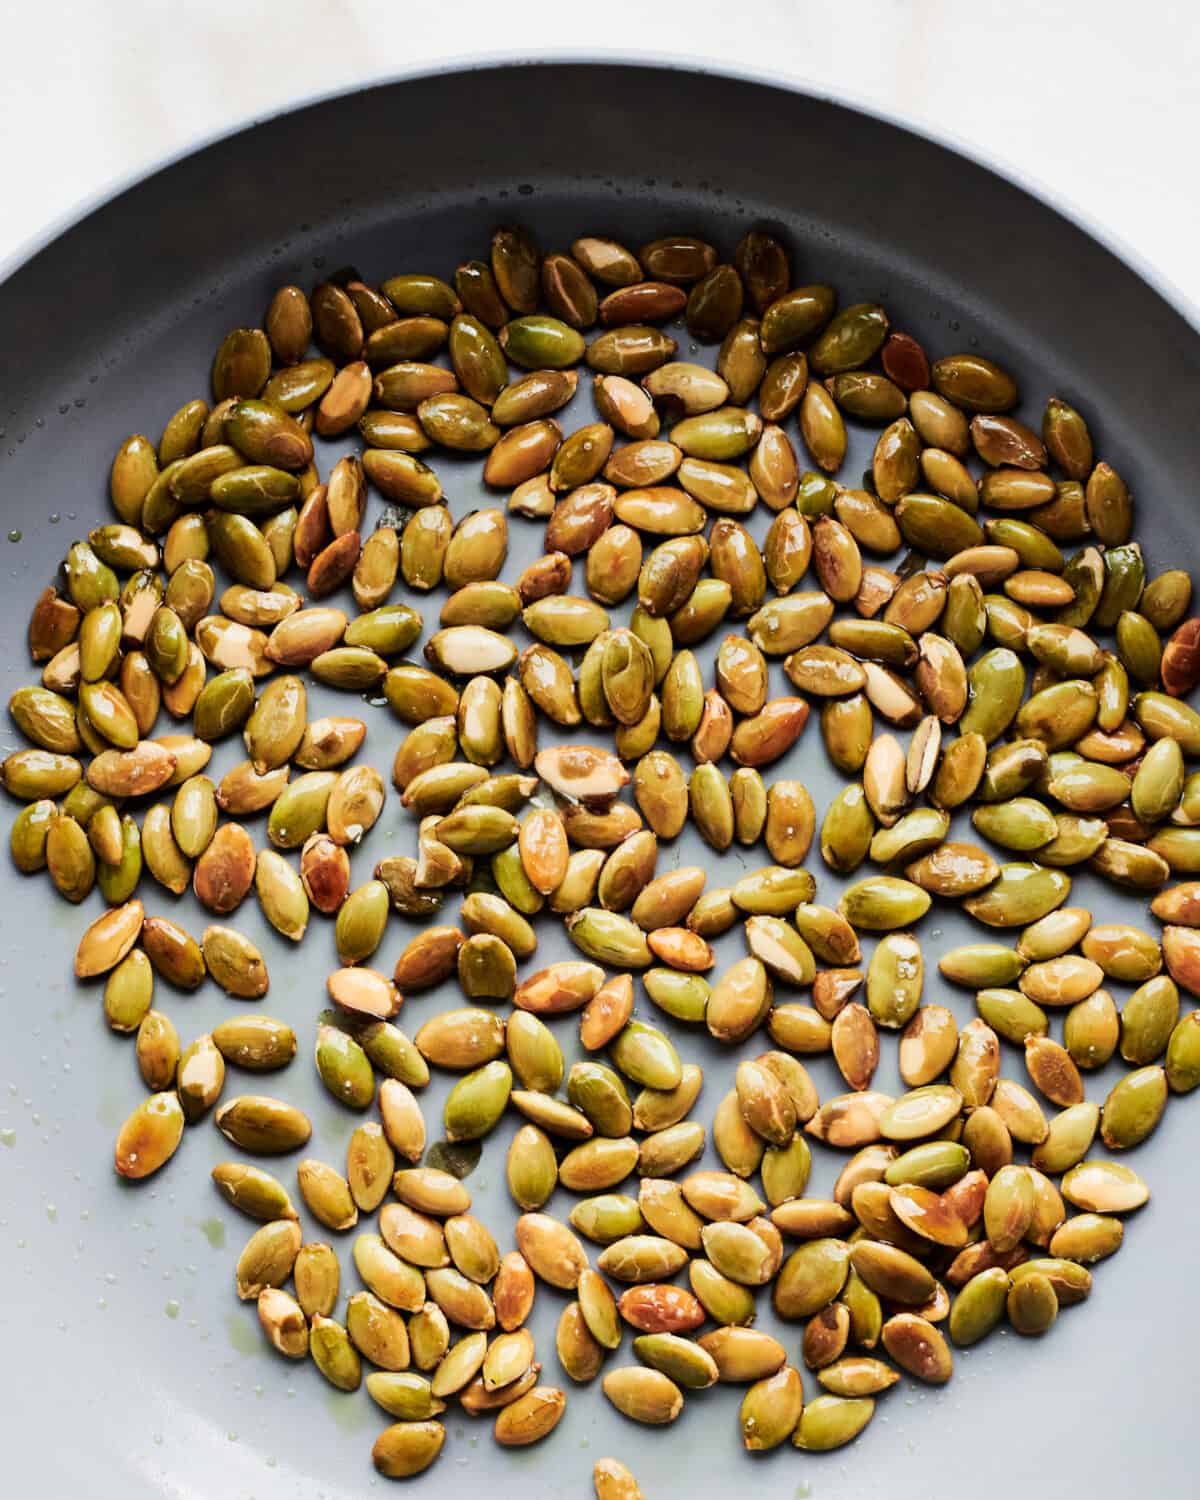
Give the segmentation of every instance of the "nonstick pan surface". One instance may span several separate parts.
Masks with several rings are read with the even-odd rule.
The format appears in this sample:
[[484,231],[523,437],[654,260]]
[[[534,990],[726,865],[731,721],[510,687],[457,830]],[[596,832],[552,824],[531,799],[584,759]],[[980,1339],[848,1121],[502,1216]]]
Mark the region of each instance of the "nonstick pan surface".
[[[704,234],[728,253],[749,225],[771,226],[791,244],[797,280],[832,281],[843,303],[876,298],[935,355],[979,348],[1016,372],[1026,396],[1018,414],[1035,425],[1053,392],[1086,411],[1099,450],[1131,483],[1151,572],[1195,561],[1200,341],[1185,317],[1111,252],[1050,207],[977,163],[888,122],[769,83],[651,66],[573,62],[495,66],[416,77],[314,104],[256,125],[160,170],[79,221],[0,284],[0,530],[6,693],[33,678],[24,643],[29,610],[73,539],[108,517],[106,479],[113,448],[130,431],[156,435],[175,407],[206,390],[210,355],[229,327],[260,320],[274,286],[353,263],[372,283],[403,269],[442,273],[485,249],[494,224],[520,220],[550,249],[591,231],[636,244],[666,229]],[[338,1395],[308,1366],[290,1366],[265,1348],[251,1306],[235,1300],[232,1265],[251,1227],[209,1185],[209,1167],[235,1154],[209,1121],[192,1129],[171,1168],[139,1188],[120,1183],[110,1168],[113,1132],[141,1094],[130,1045],[103,1026],[98,988],[73,982],[70,955],[100,896],[74,909],[0,860],[0,1413],[7,1494],[291,1500],[359,1496],[376,1485],[368,1449],[386,1420],[365,1394]],[[1200,1195],[1194,1105],[1175,1100],[1154,1139],[1131,1157],[1154,1191],[1150,1206],[1130,1219],[1123,1252],[1097,1269],[1095,1294],[1038,1342],[1003,1334],[960,1356],[950,1386],[928,1393],[905,1381],[854,1446],[832,1455],[744,1455],[736,1428],[739,1393],[721,1386],[693,1400],[671,1430],[640,1429],[617,1416],[594,1387],[569,1390],[567,1416],[548,1444],[524,1452],[499,1451],[486,1424],[451,1412],[444,1456],[415,1489],[440,1496],[585,1497],[594,1459],[616,1453],[633,1466],[648,1498],[730,1496],[749,1485],[773,1497],[1009,1500],[1015,1493],[1123,1496],[1150,1477],[1163,1496],[1192,1494]],[[294,1024],[304,1056],[265,1086],[311,1111],[314,1154],[337,1163],[355,1121],[322,1092],[307,1054],[334,954],[331,929],[317,916],[302,947],[286,949],[249,900],[232,920],[264,949],[273,979],[263,1009]],[[514,1214],[502,1181],[510,1114],[468,1180],[478,1213],[507,1247]],[[730,1053],[668,1021],[682,1054],[707,1072],[698,1116],[709,1122],[738,1057],[762,1050],[761,1036]],[[980,930],[947,908],[921,924],[929,974],[925,996],[970,1017],[971,997],[938,981],[935,957]],[[231,1013],[234,1003],[208,985],[193,996],[157,990],[185,1042]],[[822,810],[838,784],[810,727],[773,774],[804,778]],[[414,832],[395,795],[353,865],[356,884],[385,853],[409,852]],[[723,884],[766,854],[713,856],[689,830],[659,863],[704,863]],[[456,519],[485,501],[477,466],[436,459]],[[367,708],[366,759],[386,772],[402,729],[384,708]],[[542,1288],[533,1320],[546,1379],[560,1382],[552,1336],[563,1299]],[[1071,900],[1111,919],[1143,904],[1081,875]],[[176,903],[145,879],[139,895],[198,934],[208,920],[189,895]],[[541,551],[541,527],[513,518],[507,579]],[[408,1032],[455,999],[452,991],[411,998],[399,1019]],[[542,922],[538,963],[569,955],[564,935]],[[318,689],[310,712],[360,712],[356,700]],[[810,1193],[829,1189],[839,1162],[819,1148]],[[410,934],[393,919],[377,959],[388,968]],[[434,1139],[447,1080],[436,1078],[422,1100]],[[845,476],[865,467],[874,434],[856,429]],[[812,854],[820,901],[835,902],[841,886]],[[829,1062],[812,1069],[823,1097],[840,1090]],[[212,758],[218,775],[241,755],[227,741]],[[742,955],[736,933],[720,944],[720,965]],[[876,1086],[896,1086],[893,1044]],[[577,1044],[570,1021],[555,1028],[570,1057]],[[1021,1058],[1005,1047],[1004,1071],[1021,1078]],[[1113,1078],[1089,1078],[1089,1097],[1102,1098]],[[801,1327],[781,1329],[795,1363]],[[226,1096],[257,1084],[230,1072]],[[565,1215],[572,1199],[560,1189],[548,1208]],[[323,473],[347,443],[320,449]],[[354,1280],[343,1237],[344,1288]]]

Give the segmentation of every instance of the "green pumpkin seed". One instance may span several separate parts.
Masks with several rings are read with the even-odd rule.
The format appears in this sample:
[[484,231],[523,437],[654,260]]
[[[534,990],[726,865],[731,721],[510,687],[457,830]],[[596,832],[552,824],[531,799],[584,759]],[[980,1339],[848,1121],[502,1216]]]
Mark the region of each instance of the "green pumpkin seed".
[[443,1118],[447,1139],[457,1141],[481,1139],[495,1126],[506,1107],[512,1086],[512,1073],[507,1063],[496,1060],[467,1075],[456,1084],[445,1102]]
[[774,1374],[753,1384],[742,1401],[739,1417],[743,1443],[749,1451],[767,1451],[780,1445],[796,1431],[803,1408],[803,1393],[800,1377],[796,1370],[786,1366]]
[[833,312],[836,297],[832,289],[821,284],[796,288],[783,294],[764,308],[760,333],[763,351],[768,355],[780,353],[801,343],[806,343],[827,324]]
[[326,1088],[335,1099],[351,1108],[364,1109],[373,1101],[375,1089],[374,1073],[364,1051],[352,1037],[332,1026],[323,1025],[318,1027],[315,1056],[318,1073]]
[[664,1033],[646,1023],[629,1021],[611,1045],[611,1055],[618,1069],[633,1082],[643,1087],[660,1090],[674,1089],[681,1083],[682,1067],[675,1049]]
[[1149,1190],[1134,1171],[1120,1163],[1088,1159],[1066,1173],[1061,1184],[1063,1197],[1074,1206],[1083,1210],[1107,1214],[1132,1211],[1148,1201]]
[[1142,1067],[1129,1074],[1114,1086],[1105,1100],[1101,1116],[1100,1131],[1105,1145],[1112,1149],[1127,1149],[1144,1141],[1158,1125],[1167,1102],[1168,1088],[1165,1070],[1159,1067]]
[[853,926],[865,930],[885,932],[912,925],[928,910],[931,900],[929,894],[911,882],[890,876],[871,876],[850,886],[839,901],[838,910]]
[[279,1154],[294,1150],[307,1143],[311,1133],[311,1126],[302,1112],[293,1106],[267,1096],[244,1095],[229,1101],[218,1110],[216,1117],[217,1126],[227,1138],[242,1149],[253,1154]]
[[897,1029],[908,1023],[919,1005],[922,991],[924,968],[920,945],[907,934],[888,932],[878,943],[868,966],[866,988],[868,1009],[874,1020],[885,1027]]
[[1095,1104],[1085,1102],[1068,1107],[1051,1121],[1046,1138],[1035,1147],[1032,1156],[1033,1165],[1045,1173],[1061,1174],[1082,1161],[1090,1148],[1099,1124],[1100,1110]]
[[836,1297],[845,1283],[849,1268],[850,1254],[848,1246],[840,1240],[828,1238],[814,1240],[793,1251],[783,1264],[774,1283],[773,1302],[777,1314],[786,1320],[796,1320],[810,1316]]
[[1010,1286],[1008,1273],[999,1266],[994,1266],[980,1272],[969,1280],[955,1298],[950,1311],[949,1330],[954,1343],[961,1347],[967,1347],[978,1342],[999,1325],[1005,1315]]
[[821,1395],[806,1404],[792,1438],[793,1445],[806,1451],[819,1452],[829,1451],[843,1446],[857,1437],[869,1422],[874,1414],[875,1404],[872,1398],[844,1398],[832,1395]]
[[1065,902],[1070,892],[1070,877],[1057,870],[1045,868],[1036,864],[1013,863],[1001,866],[998,879],[988,889],[963,901],[964,908],[986,925],[996,927],[1023,926],[1039,919]]

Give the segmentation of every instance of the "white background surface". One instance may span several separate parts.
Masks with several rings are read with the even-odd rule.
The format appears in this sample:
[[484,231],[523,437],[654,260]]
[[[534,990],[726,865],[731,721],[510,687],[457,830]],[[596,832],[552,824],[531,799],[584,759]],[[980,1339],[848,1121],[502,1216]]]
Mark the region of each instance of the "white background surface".
[[452,5],[370,0],[175,0],[47,0],[17,5],[4,6],[5,80],[0,99],[4,194],[0,211],[0,263],[106,187],[235,124],[300,99],[442,60],[487,52],[542,56],[559,49],[624,50],[659,59],[692,57],[785,74],[847,100],[859,99],[949,134],[1042,187],[1059,205],[1079,212],[1200,306],[1200,196],[1195,191],[1195,149],[1200,133],[1200,6],[1185,0],[1006,0],[854,0],[848,5],[790,0],[687,0],[603,0],[458,0]]

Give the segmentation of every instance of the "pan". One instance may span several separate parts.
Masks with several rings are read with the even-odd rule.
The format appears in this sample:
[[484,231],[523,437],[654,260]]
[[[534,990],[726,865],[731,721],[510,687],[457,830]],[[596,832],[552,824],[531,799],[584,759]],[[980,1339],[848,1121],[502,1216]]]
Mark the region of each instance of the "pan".
[[[259,321],[275,286],[354,265],[372,283],[405,268],[446,273],[485,248],[496,223],[523,223],[547,249],[595,232],[636,244],[667,229],[703,235],[728,255],[747,227],[769,227],[789,244],[797,281],[831,281],[844,301],[877,300],[935,355],[979,349],[1018,374],[1030,423],[1053,393],[1085,410],[1100,451],[1131,484],[1152,571],[1194,561],[1200,340],[1187,312],[1065,214],[982,164],[888,120],[771,81],[641,63],[572,60],[458,67],[331,98],[259,122],[168,165],[99,205],[14,269],[0,288],[0,481],[3,639],[11,688],[32,678],[23,643],[30,606],[73,540],[107,517],[107,464],[126,433],[157,434],[169,413],[205,389],[211,352],[229,327]],[[339,1500],[383,1484],[370,1469],[369,1447],[386,1420],[363,1392],[345,1396],[269,1351],[231,1279],[247,1225],[210,1187],[209,1168],[232,1153],[210,1121],[193,1129],[166,1173],[134,1188],[112,1174],[112,1135],[141,1092],[129,1045],[104,1027],[97,988],[72,981],[70,955],[99,898],[73,909],[0,861],[0,1387],[7,1490],[14,1494]],[[1168,1496],[1191,1492],[1200,1175],[1187,1103],[1173,1103],[1153,1140],[1133,1156],[1154,1197],[1129,1225],[1123,1252],[1097,1269],[1094,1294],[1039,1341],[1003,1334],[960,1356],[954,1380],[936,1392],[904,1382],[856,1444],[830,1456],[783,1450],[755,1459],[739,1443],[736,1393],[722,1386],[691,1400],[670,1430],[641,1429],[619,1417],[594,1387],[568,1389],[566,1417],[548,1442],[526,1451],[499,1450],[486,1422],[450,1413],[446,1450],[417,1492],[443,1495],[586,1496],[595,1459],[616,1454],[632,1467],[648,1497],[730,1497],[748,1483],[773,1496],[1009,1499],[1014,1493],[1119,1496],[1151,1477]],[[320,1090],[307,1049],[335,953],[327,924],[289,951],[247,902],[236,922],[262,949],[272,975],[266,1007],[295,1026],[303,1052],[276,1090],[312,1114],[315,1154],[337,1162],[355,1120]],[[467,1179],[477,1212],[507,1246],[514,1215],[502,1181],[507,1121]],[[968,1019],[971,997],[940,982],[931,959],[975,930],[952,911],[922,924],[930,968],[925,995]],[[705,1068],[706,1121],[753,1041],[732,1052],[677,1026],[680,1051]],[[159,996],[186,1041],[228,1016],[234,1003],[211,987]],[[359,882],[381,856],[410,850],[413,832],[394,798],[353,864]],[[775,773],[805,779],[820,809],[837,786],[810,729]],[[532,1318],[545,1380],[564,1384],[552,1347],[562,1297],[544,1288]],[[708,865],[713,885],[758,862],[751,854],[716,858],[688,832],[665,860]],[[448,461],[440,468],[455,518],[485,502],[475,467]],[[366,707],[368,759],[386,769],[402,730],[383,708]],[[1082,874],[1071,897],[1101,918],[1131,911],[1110,887]],[[541,528],[514,518],[506,578],[540,553]],[[400,1018],[410,1032],[452,994],[414,996]],[[799,1326],[776,1324],[765,1306],[760,1319],[799,1363]],[[828,1193],[838,1163],[819,1151],[809,1192]],[[865,467],[874,435],[857,430],[844,473]],[[187,895],[169,913],[197,933],[205,915]],[[547,963],[572,951],[548,925],[538,953]],[[810,858],[822,901],[835,901],[842,884]],[[393,920],[381,956],[386,967],[409,935]],[[812,1072],[824,1097],[838,1089],[832,1067],[817,1059]],[[436,1122],[448,1080],[434,1079],[423,1105]],[[347,711],[343,694],[323,693],[310,711]],[[894,1058],[884,1063],[877,1087],[896,1087]],[[740,944],[722,940],[718,964],[740,957]],[[218,773],[237,756],[227,743],[212,761]],[[167,911],[169,897],[150,889],[149,910]],[[1103,1073],[1088,1085],[1100,1099],[1112,1080]],[[354,1280],[343,1241],[344,1292]],[[322,446],[322,467],[346,444]]]

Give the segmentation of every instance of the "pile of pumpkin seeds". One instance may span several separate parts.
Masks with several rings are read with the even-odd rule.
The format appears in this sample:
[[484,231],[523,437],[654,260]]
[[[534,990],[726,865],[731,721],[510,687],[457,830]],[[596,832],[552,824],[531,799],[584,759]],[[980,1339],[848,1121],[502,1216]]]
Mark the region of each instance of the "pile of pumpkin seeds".
[[[309,1119],[274,1093],[223,1097],[226,1074],[285,1069],[299,1046],[288,1023],[244,1008],[183,1047],[154,990],[215,982],[243,1001],[269,993],[265,958],[228,920],[252,891],[276,931],[301,943],[313,910],[332,919],[338,958],[313,1043],[320,1081],[360,1122],[341,1166],[305,1156],[294,1177],[306,1213],[350,1248],[305,1239],[288,1187],[253,1160],[216,1166],[216,1189],[259,1225],[239,1257],[235,1281],[273,1346],[390,1415],[372,1453],[384,1476],[418,1474],[442,1451],[446,1404],[491,1417],[498,1443],[528,1445],[551,1433],[566,1407],[525,1326],[539,1284],[565,1294],[554,1355],[571,1384],[592,1382],[632,1421],[666,1425],[706,1386],[737,1384],[745,1448],[835,1449],[856,1437],[899,1376],[945,1383],[953,1354],[1003,1323],[1034,1336],[1081,1299],[1149,1189],[1118,1154],[1150,1136],[1170,1098],[1200,1083],[1200,1011],[1181,1012],[1180,990],[1200,994],[1200,879],[1200,829],[1200,715],[1183,701],[1200,679],[1200,631],[1183,571],[1147,578],[1128,489],[1071,404],[1051,397],[1037,431],[1012,415],[1021,397],[1012,375],[974,352],[931,360],[876,304],[839,305],[830,285],[796,285],[781,242],[751,231],[726,264],[705,240],[673,234],[633,251],[600,237],[544,257],[525,230],[505,228],[452,278],[401,273],[374,289],[352,271],[275,293],[262,326],[234,329],[215,352],[211,393],[174,413],[158,441],[129,436],[111,464],[112,521],[75,543],[33,610],[28,641],[42,680],[13,694],[9,714],[31,745],[3,761],[16,865],[79,903],[97,886],[109,906],[78,943],[77,978],[101,980],[108,1026],[132,1036],[148,1093],[118,1133],[116,1171],[146,1179],[208,1115],[242,1156],[271,1157],[307,1147]],[[433,1069],[458,1073],[441,1121],[451,1151],[520,1116],[505,1159],[517,1244],[503,1254],[457,1174],[429,1163],[421,1092]],[[359,759],[367,725],[352,713],[309,720],[304,670],[323,685],[381,699],[402,727],[390,777],[412,824],[414,854],[382,858],[365,881],[350,863],[389,796],[384,773]],[[975,993],[975,1020],[929,1002],[918,924],[935,903],[957,903],[986,930],[939,959],[940,976]],[[732,1048],[765,1028],[770,1045],[741,1060],[708,1125],[723,1170],[700,1169],[702,1069],[676,1050],[690,1025]],[[820,816],[802,779],[770,776],[802,737],[812,709],[844,788]],[[768,862],[718,889],[702,867],[656,864],[689,820],[716,853],[765,846]],[[453,520],[435,464],[443,453],[478,455],[501,504]],[[1164,925],[1106,923],[1068,902],[1073,868],[1096,871]],[[427,1017],[411,1039],[394,1023],[403,998],[457,979],[465,1004]],[[143,906],[190,887],[215,921],[198,937]],[[544,556],[504,583],[509,519],[544,526]],[[537,968],[537,917],[562,921],[579,958]],[[829,1199],[806,1196],[814,1144],[849,1154]],[[604,1458],[593,1472],[598,1500],[636,1500],[640,1488],[622,1463]],[[843,476],[848,423],[879,429],[869,473]],[[778,1318],[803,1325],[795,1352],[753,1324],[766,1287]],[[903,1095],[871,1088],[886,1034],[896,1034]],[[214,783],[204,772],[216,741],[241,733],[247,757]],[[830,1053],[846,1088],[822,1101],[802,1059]],[[711,979],[714,939],[741,924],[747,955]],[[1096,1104],[1083,1080],[1118,1054],[1132,1069]],[[426,628],[415,598],[444,592],[423,665],[406,657]],[[364,448],[318,473],[319,442],[358,431]],[[599,418],[567,430],[584,363]],[[677,320],[695,344],[719,345],[714,369],[678,358]],[[834,907],[819,901],[815,866],[854,879]],[[584,1056],[568,1068],[556,1031],[572,1015]],[[558,1185],[579,1196],[566,1222],[543,1211]],[[346,1258],[362,1283],[335,1319]],[[774,513],[760,549],[745,521]],[[955,813],[982,841],[950,838]],[[1136,986],[1119,1011],[1106,983]],[[1030,1085],[1003,1074],[1009,1047]]]

